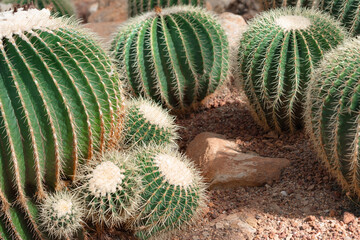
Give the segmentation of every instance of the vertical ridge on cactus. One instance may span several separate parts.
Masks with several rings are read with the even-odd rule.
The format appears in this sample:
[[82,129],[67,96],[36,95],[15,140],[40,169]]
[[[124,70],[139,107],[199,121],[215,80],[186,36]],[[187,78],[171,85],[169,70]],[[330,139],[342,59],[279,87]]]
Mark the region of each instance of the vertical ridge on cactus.
[[204,6],[204,0],[179,0],[175,1],[171,0],[163,0],[159,1],[147,0],[142,1],[134,0],[128,0],[128,15],[132,17],[133,17],[142,13],[151,11],[157,8],[164,8],[171,7],[177,5],[185,5],[200,6]]
[[17,4],[21,6],[35,7],[39,9],[47,8],[51,8],[51,11],[60,15],[61,16],[67,16],[69,17],[74,15],[75,13],[75,7],[72,1],[70,0],[35,0],[37,1],[29,0],[4,0],[4,3],[15,4]]
[[149,98],[162,103],[171,109],[182,112],[195,108],[197,104],[216,89],[227,78],[228,70],[228,42],[224,31],[212,15],[201,9],[188,6],[166,8],[159,13],[150,12],[131,20],[120,28],[112,43],[112,51],[115,59],[118,60],[120,71],[126,73],[125,81],[133,95]]
[[197,219],[202,211],[206,200],[205,193],[205,185],[199,173],[196,169],[192,162],[172,149],[163,145],[149,146],[144,148],[140,148],[133,152],[133,158],[137,159],[140,169],[140,174],[143,180],[143,190],[141,191],[142,203],[135,219],[135,228],[136,236],[143,240],[152,237],[159,240],[165,234],[170,234],[185,225]]
[[[73,180],[76,176],[78,164],[91,158],[94,153],[102,151],[116,141],[115,133],[121,121],[121,93],[117,74],[108,56],[91,37],[90,33],[80,30],[70,19],[50,17],[50,10],[20,9],[0,13],[0,126],[3,131],[0,132],[0,164],[1,168],[0,189],[2,203],[12,205],[18,204],[25,219],[30,220],[29,227],[33,229],[33,238],[43,238],[36,221],[36,206],[26,199],[30,196],[40,200],[45,197],[45,189],[61,189],[63,184],[62,178]],[[8,223],[17,215],[7,214]]]
[[127,104],[124,123],[123,140],[126,145],[134,146],[141,144],[148,144],[152,143],[159,144],[166,143],[175,144],[175,140],[178,139],[177,131],[178,127],[175,125],[174,118],[165,110],[160,106],[152,101],[141,98],[139,99],[134,99],[128,102]]
[[346,34],[344,30],[327,15],[314,10],[290,8],[283,8],[267,12],[257,17],[250,23],[247,31],[243,34],[238,53],[238,70],[237,77],[249,100],[253,117],[265,130],[272,129],[278,131],[294,131],[303,126],[303,116],[305,91],[315,66],[321,59],[324,53],[342,42]]
[[306,122],[307,130],[320,157],[330,171],[339,181],[346,190],[357,194],[360,198],[359,157],[359,131],[360,127],[359,120],[359,89],[360,67],[360,38],[348,40],[342,45],[325,55],[323,60],[312,76],[313,81],[309,86],[306,104]]

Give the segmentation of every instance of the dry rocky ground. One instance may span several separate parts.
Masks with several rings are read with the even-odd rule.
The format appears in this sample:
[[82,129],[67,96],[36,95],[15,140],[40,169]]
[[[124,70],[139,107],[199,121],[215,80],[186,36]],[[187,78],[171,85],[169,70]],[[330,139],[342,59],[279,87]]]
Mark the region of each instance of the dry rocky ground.
[[[181,127],[179,144],[181,151],[185,152],[188,145],[197,135],[203,132],[211,132],[221,134],[235,141],[242,152],[254,152],[263,157],[278,158],[287,158],[290,162],[290,166],[286,167],[278,180],[260,187],[238,187],[227,189],[219,189],[209,190],[209,202],[202,219],[194,225],[172,237],[172,240],[233,239],[360,239],[360,204],[350,196],[342,191],[340,187],[323,166],[312,149],[312,145],[304,133],[300,131],[293,134],[278,134],[265,132],[255,123],[250,115],[245,96],[230,84],[221,89],[217,94],[209,98],[197,112],[177,118],[177,122]],[[126,19],[126,1],[122,0],[76,0],[79,14],[89,22],[93,23],[87,26],[100,33],[103,37],[108,38],[118,24]],[[235,13],[248,14],[244,19],[249,19],[260,9],[258,5],[246,0],[224,1],[211,1],[219,5],[209,7],[220,12],[228,9]]]

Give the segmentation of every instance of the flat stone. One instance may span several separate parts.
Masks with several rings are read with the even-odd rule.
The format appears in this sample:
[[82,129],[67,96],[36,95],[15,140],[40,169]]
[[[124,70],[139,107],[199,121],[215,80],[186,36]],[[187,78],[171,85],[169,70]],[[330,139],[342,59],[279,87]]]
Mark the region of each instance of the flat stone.
[[225,31],[228,36],[229,43],[229,47],[235,50],[239,44],[240,43],[240,39],[242,35],[246,30],[248,26],[245,20],[242,16],[228,12],[225,12],[221,14],[220,13],[219,18],[220,22]]
[[89,28],[90,29],[94,32],[98,34],[100,37],[104,39],[104,41],[108,42],[112,40],[112,35],[120,25],[120,22],[103,22],[99,23],[89,23],[84,25],[85,28]]
[[261,157],[252,153],[243,153],[238,147],[234,140],[227,140],[225,136],[209,132],[205,132],[196,136],[194,140],[189,145],[186,152],[187,156],[195,162],[195,163],[201,170],[205,180],[210,184],[210,188],[216,188],[244,186],[261,186],[266,184],[270,184],[275,180],[279,179],[281,174],[282,169],[290,165],[290,161],[283,158],[273,158]]

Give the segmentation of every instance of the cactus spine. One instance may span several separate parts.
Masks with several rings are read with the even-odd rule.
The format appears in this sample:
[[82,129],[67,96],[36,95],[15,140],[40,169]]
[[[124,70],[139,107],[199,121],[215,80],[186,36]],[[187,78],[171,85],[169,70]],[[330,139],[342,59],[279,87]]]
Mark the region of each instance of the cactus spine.
[[309,86],[306,104],[306,122],[307,130],[320,156],[328,168],[337,178],[346,190],[355,193],[360,197],[359,160],[359,133],[360,125],[359,121],[360,111],[360,89],[359,81],[360,75],[360,39],[352,39],[346,41],[343,45],[327,54],[313,75],[313,81]]
[[40,227],[49,234],[50,237],[57,239],[69,239],[73,238],[76,233],[81,229],[82,225],[82,218],[84,213],[84,209],[83,209],[79,199],[75,196],[68,192],[64,191],[52,194],[46,197],[43,202],[39,207],[40,211],[39,216]]
[[140,173],[142,176],[144,187],[141,192],[141,197],[143,201],[136,219],[135,227],[136,235],[141,239],[146,239],[150,237],[157,239],[167,232],[170,233],[185,224],[190,222],[198,217],[205,202],[205,187],[199,173],[195,168],[192,162],[183,156],[175,152],[170,148],[162,146],[149,146],[149,147],[138,149],[134,154],[134,158],[136,158],[140,167]]
[[69,16],[75,15],[75,8],[71,0],[34,0],[36,1],[30,0],[4,0],[4,3],[15,4],[17,4],[21,6],[26,6],[33,7],[33,6],[39,9],[48,8],[52,8],[52,12],[59,14],[59,16],[66,16],[71,17]]
[[268,9],[280,7],[296,6],[297,7],[305,7],[317,9],[327,12],[331,15],[336,19],[341,22],[344,27],[354,36],[360,34],[360,0],[281,0],[283,1],[275,0],[263,0],[264,9]]
[[265,130],[272,129],[279,131],[292,131],[303,126],[303,115],[305,96],[305,91],[316,63],[321,59],[324,53],[343,41],[345,34],[341,27],[334,23],[330,17],[313,10],[289,8],[271,10],[252,20],[247,31],[243,34],[238,53],[238,76],[242,86],[249,100],[254,118]]
[[181,6],[169,8],[159,12],[151,12],[136,18],[121,27],[112,44],[112,52],[119,63],[120,71],[126,73],[125,81],[134,95],[140,95],[165,104],[168,108],[183,112],[191,109],[207,96],[215,91],[221,82],[227,78],[228,68],[228,42],[224,31],[212,15],[199,8]]
[[177,133],[177,127],[174,122],[174,118],[165,110],[160,106],[152,101],[141,98],[139,99],[135,99],[131,101],[127,104],[124,123],[124,129],[123,136],[125,144],[130,146],[134,145],[143,144],[156,143],[154,144],[170,143],[175,144],[175,140],[178,138]]
[[150,11],[157,7],[165,8],[177,5],[186,5],[199,6],[203,6],[204,4],[204,0],[179,0],[173,1],[175,0],[155,1],[147,0],[143,1],[133,0],[128,0],[128,15],[132,17],[133,17],[142,13]]
[[142,186],[138,168],[133,159],[129,158],[126,154],[115,151],[110,151],[101,157],[101,161],[98,163],[94,163],[84,166],[83,174],[80,178],[81,183],[79,190],[87,210],[87,218],[89,219],[95,224],[105,225],[109,227],[116,226],[124,222],[135,213],[141,200],[139,194]]
[[34,236],[26,238],[22,236],[20,239],[43,238],[36,222],[36,206],[27,199],[34,196],[41,200],[45,195],[45,188],[58,189],[62,187],[61,175],[71,179],[75,177],[78,164],[92,157],[93,153],[103,151],[105,147],[111,146],[111,139],[116,139],[116,125],[120,124],[119,112],[121,96],[117,81],[118,77],[108,57],[86,32],[80,30],[66,19],[50,17],[49,10],[30,9],[26,11],[20,8],[16,12],[9,11],[0,13],[0,62],[1,73],[0,78],[0,141],[0,166],[2,170],[0,176],[0,197],[8,224],[15,227],[8,228],[16,235],[19,228],[11,213],[10,208],[16,213],[21,213],[15,208],[6,207],[17,201],[23,210],[23,218],[28,219],[34,231]]

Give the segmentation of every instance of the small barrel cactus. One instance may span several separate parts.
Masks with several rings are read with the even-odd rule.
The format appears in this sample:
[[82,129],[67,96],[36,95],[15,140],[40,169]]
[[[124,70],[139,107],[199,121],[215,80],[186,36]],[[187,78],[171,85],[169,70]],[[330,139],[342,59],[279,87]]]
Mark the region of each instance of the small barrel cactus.
[[264,9],[268,9],[280,7],[287,7],[292,6],[301,7],[305,7],[317,9],[327,12],[331,15],[336,19],[341,22],[352,35],[360,35],[360,0],[279,0],[263,0]]
[[177,126],[174,122],[174,118],[165,110],[160,106],[150,100],[141,98],[139,99],[135,99],[129,102],[126,107],[124,125],[123,136],[125,144],[132,146],[142,144],[156,143],[155,144],[169,143],[173,144],[178,137],[177,132]]
[[74,195],[66,191],[57,192],[46,197],[43,202],[39,207],[40,211],[39,216],[40,227],[51,237],[55,239],[71,239],[79,232],[82,227],[82,219],[84,215],[84,210],[79,199]]
[[189,110],[194,107],[209,94],[214,92],[221,82],[227,78],[228,70],[228,41],[224,31],[211,14],[199,8],[180,6],[182,7],[174,7],[155,12],[151,12],[139,17],[120,27],[119,32],[112,43],[112,50],[114,57],[118,60],[120,71],[126,73],[125,81],[133,94],[137,96],[141,95],[147,98],[151,98],[158,102],[164,103],[168,108],[183,112]]
[[172,149],[161,145],[156,147],[152,146],[139,149],[134,153],[134,158],[136,158],[139,165],[144,187],[140,194],[143,200],[136,218],[135,228],[136,234],[140,239],[146,239],[152,237],[157,240],[162,235],[177,229],[183,225],[197,218],[202,211],[205,201],[205,186],[201,178],[199,173],[195,168],[192,162]]
[[303,115],[305,96],[305,91],[315,66],[321,59],[324,53],[342,42],[346,34],[344,30],[327,15],[308,9],[283,8],[270,11],[258,16],[250,23],[247,31],[243,34],[238,52],[238,78],[249,100],[254,119],[266,130],[272,129],[278,131],[292,131],[303,126]]
[[128,15],[132,17],[133,17],[141,13],[147,12],[152,10],[158,7],[164,8],[173,6],[178,5],[186,5],[199,6],[203,6],[204,4],[204,0],[179,0],[173,1],[175,0],[155,1],[157,2],[149,0],[142,1],[132,0],[128,0]]
[[59,16],[71,16],[75,14],[75,8],[71,0],[19,0],[4,0],[4,3],[13,4],[18,4],[19,6],[30,7],[35,7],[39,9],[48,8],[49,10],[50,8],[53,13],[59,14]]
[[88,165],[84,166],[83,173],[79,177],[81,184],[78,189],[84,202],[84,205],[87,210],[87,218],[89,219],[95,224],[105,225],[109,227],[116,226],[123,223],[137,211],[141,199],[139,194],[141,189],[142,184],[138,169],[133,159],[129,158],[126,154],[113,150],[108,152],[101,157],[100,162],[95,162]]
[[306,110],[306,127],[312,141],[320,156],[328,168],[337,178],[346,190],[355,193],[360,197],[359,161],[360,157],[359,151],[360,107],[360,86],[359,82],[360,76],[360,39],[352,39],[347,41],[338,48],[326,54],[323,60],[313,75],[313,81],[310,85],[307,93]]
[[9,207],[16,202],[24,212],[25,219],[29,220],[28,226],[33,230],[33,238],[42,238],[35,219],[36,206],[28,199],[35,197],[40,200],[46,196],[45,189],[60,189],[63,185],[62,177],[74,180],[79,163],[91,158],[94,153],[101,152],[115,141],[119,134],[117,130],[122,121],[120,117],[121,99],[118,76],[108,56],[85,30],[81,30],[65,18],[52,18],[49,10],[23,9],[0,13],[0,125],[0,145],[1,149],[0,160],[0,197],[2,204],[2,213],[6,212]]

